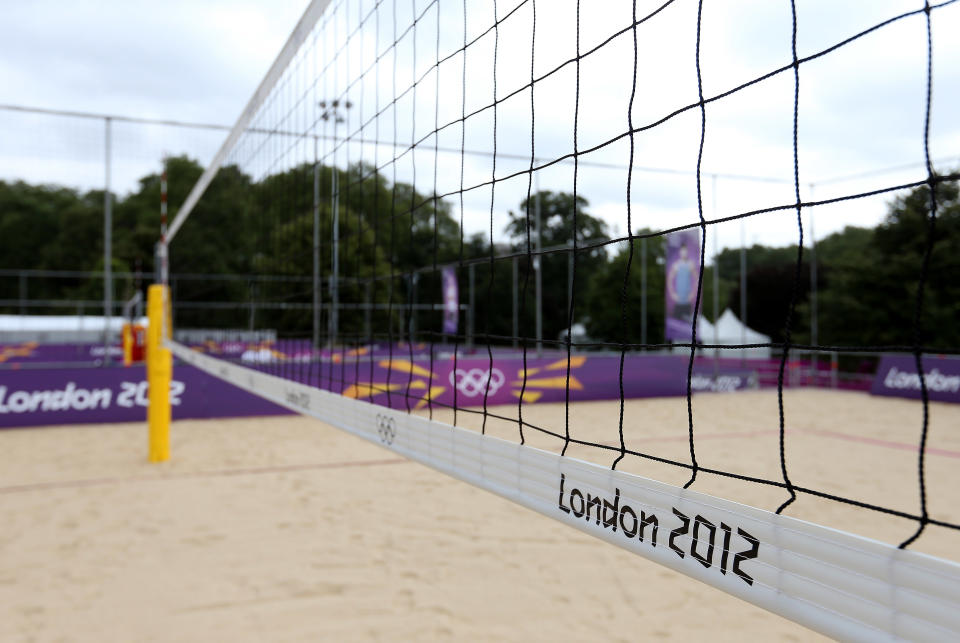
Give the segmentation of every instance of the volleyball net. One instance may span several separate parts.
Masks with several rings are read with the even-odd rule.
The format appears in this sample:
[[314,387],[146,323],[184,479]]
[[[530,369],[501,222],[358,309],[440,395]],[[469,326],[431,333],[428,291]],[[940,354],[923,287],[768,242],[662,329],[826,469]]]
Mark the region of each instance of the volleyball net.
[[[937,47],[959,16],[953,1],[840,11],[764,3],[743,14],[685,1],[617,3],[598,12],[575,2],[313,1],[214,159],[187,195],[169,195],[175,216],[165,236],[172,268],[212,276],[172,288],[174,327],[193,329],[192,342],[167,341],[175,357],[288,408],[317,418],[832,636],[941,638],[960,631],[960,566],[910,549],[928,531],[960,532],[956,518],[930,510],[924,479],[931,406],[922,367],[926,353],[957,354],[957,345],[925,337],[924,305],[937,267],[937,220],[955,200],[957,174],[931,161],[955,132],[955,112],[934,99],[940,65],[955,74],[957,60]],[[916,363],[921,391],[911,463],[917,472],[914,508],[866,499],[858,490],[815,487],[791,476],[791,415],[783,400],[792,357],[802,352],[856,355],[866,350],[905,354]],[[921,241],[900,308],[910,309],[909,320],[884,343],[825,342],[802,322],[808,216],[864,210],[893,199],[919,201]],[[719,382],[722,357],[768,351],[777,365],[776,405],[762,408],[776,444],[774,476],[760,476],[701,463],[694,398],[698,381]],[[795,247],[790,271],[779,276],[781,336],[720,345],[701,315],[708,292],[718,299],[717,248],[743,236],[745,229]],[[898,547],[789,516],[807,498],[899,520]],[[686,447],[681,457],[648,442],[632,398],[659,395],[685,397],[685,418],[670,430]],[[570,409],[585,398],[587,371],[619,412],[606,428],[579,432]],[[806,186],[838,166],[860,171],[881,156],[906,164],[904,171],[809,194]],[[770,490],[779,498],[757,509],[698,489],[710,477]],[[842,114],[829,112],[830,82],[864,101]],[[893,74],[876,55],[892,42],[911,64]],[[881,99],[901,90],[911,95],[911,111],[881,109]],[[177,303],[213,299],[226,303],[215,310],[177,309]],[[660,279],[666,300],[649,301],[646,281]],[[564,412],[538,415],[534,408],[557,401]],[[848,158],[830,157],[839,132]],[[249,275],[249,280],[217,280],[216,274]]]

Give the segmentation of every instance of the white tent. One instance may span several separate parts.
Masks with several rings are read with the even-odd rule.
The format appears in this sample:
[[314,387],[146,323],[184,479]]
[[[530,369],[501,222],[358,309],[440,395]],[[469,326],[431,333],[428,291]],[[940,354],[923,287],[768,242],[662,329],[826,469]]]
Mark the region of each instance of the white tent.
[[[771,338],[748,327],[740,322],[736,315],[728,307],[720,316],[715,325],[701,315],[698,319],[697,326],[698,344],[724,345],[762,344],[771,342]],[[771,350],[768,346],[763,348],[731,349],[699,349],[697,355],[713,357],[717,352],[721,358],[750,359],[765,359],[771,357]],[[675,352],[687,352],[688,349],[675,349]]]
[[[705,329],[700,335],[704,343],[724,345],[729,344],[735,345],[746,344],[761,344],[770,343],[771,338],[744,325],[728,307],[717,320],[715,334],[712,325],[709,331]],[[709,349],[704,352],[712,356],[715,351],[719,351],[719,357],[764,359],[771,357],[771,350],[768,346],[759,348],[735,349]]]
[[[85,316],[28,315],[0,315],[0,342],[7,343],[29,341],[38,341],[42,343],[93,343],[102,342],[108,323],[105,317],[93,315]],[[122,317],[114,316],[109,319],[109,332],[115,341],[119,341],[122,325],[126,320]],[[146,323],[146,318],[142,318],[139,323]]]

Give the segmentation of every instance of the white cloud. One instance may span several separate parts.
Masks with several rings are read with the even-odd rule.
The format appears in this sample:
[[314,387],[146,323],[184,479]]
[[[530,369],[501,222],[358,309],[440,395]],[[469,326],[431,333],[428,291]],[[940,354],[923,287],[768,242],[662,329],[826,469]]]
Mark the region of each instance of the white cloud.
[[[20,3],[10,8],[0,36],[10,54],[0,64],[0,82],[11,102],[225,123],[233,122],[299,17],[306,2],[180,2]],[[331,19],[279,100],[265,111],[263,123],[285,110],[298,128],[319,118],[317,100],[342,95],[355,103],[339,133],[355,130],[380,110],[382,115],[363,131],[363,137],[408,144],[445,124],[438,145],[459,148],[463,64],[462,4],[417,2],[418,26],[392,50],[388,47],[415,11],[408,2],[383,5],[313,88],[315,75],[374,5],[366,0]],[[923,13],[895,22],[800,67],[799,169],[802,198],[826,198],[922,178],[922,167],[836,184],[826,179],[922,161],[926,74],[926,27]],[[633,227],[665,228],[698,221],[695,176],[700,135],[700,111],[695,106],[667,119],[668,115],[697,101],[695,57],[697,2],[677,0],[637,28],[637,80],[632,113],[635,128],[668,119],[634,136]],[[701,201],[707,219],[793,201],[793,69],[707,105]],[[610,41],[581,60],[577,149],[600,148],[584,156],[577,189],[612,226],[624,233],[629,138],[602,145],[626,131],[634,70],[632,30],[614,35],[630,23],[631,2],[581,3],[580,52]],[[704,95],[709,98],[791,62],[791,16],[788,2],[746,1],[704,4],[700,61]],[[534,71],[537,77],[562,67],[535,87],[536,155],[552,158],[573,152],[575,65],[564,63],[576,55],[575,3],[571,0],[538,2]],[[960,4],[934,11],[934,87],[930,153],[955,158],[960,148],[960,39]],[[916,10],[917,2],[888,0],[852,4],[809,0],[798,2],[798,56],[808,56],[902,12]],[[499,17],[519,6],[499,27],[496,92],[500,99],[529,83],[533,4],[498,2]],[[499,154],[530,155],[530,92],[525,90],[498,105],[496,146]],[[481,109],[493,100],[492,31],[467,50],[466,112]],[[816,209],[818,237],[849,224],[872,225],[884,215],[887,196]],[[130,132],[130,155],[142,140],[141,156],[186,150],[206,160],[222,134],[138,136]],[[748,242],[789,243],[798,236],[793,213],[754,216],[746,222]],[[70,125],[41,156],[49,159],[71,146],[73,158],[96,148],[101,135],[95,125]],[[419,190],[433,189],[433,139],[396,164],[397,179],[411,181],[415,168]],[[497,184],[493,207],[495,234],[527,193],[527,176],[523,175]],[[464,194],[468,232],[488,229],[491,206],[489,186]],[[465,147],[493,151],[493,111],[488,109],[467,119]],[[350,144],[340,150],[336,162],[388,161],[396,152],[392,146]],[[442,194],[460,189],[459,155],[440,153],[436,185]],[[540,188],[571,191],[573,166],[561,163],[539,175]],[[475,39],[492,23],[492,2],[468,5],[468,39]],[[490,181],[491,159],[471,156],[465,160],[464,186]],[[18,148],[0,160],[0,174],[17,165],[9,156],[29,156],[37,137],[7,136]],[[280,150],[264,168],[300,162],[313,155],[306,145]],[[435,106],[436,8],[444,21],[438,38],[441,57],[439,105]],[[739,244],[740,223],[714,227],[722,245]],[[529,160],[499,157],[496,176],[525,170]],[[395,84],[402,92],[417,78],[421,83],[390,109]],[[769,176],[782,183],[735,180],[725,174]],[[0,128],[22,132],[15,118],[0,113]],[[380,52],[385,52],[378,70],[356,80]],[[641,18],[663,2],[637,2]],[[670,168],[686,174],[649,173],[643,168]],[[620,168],[589,167],[587,162],[604,162]]]
[[[0,60],[0,79],[5,103],[65,110],[229,124],[237,117],[307,4],[303,0],[274,2],[213,0],[204,2],[124,0],[75,3],[51,0],[5,4],[0,30],[5,55]],[[55,182],[86,188],[102,186],[103,122],[0,112],[0,137],[4,142],[0,157],[0,177]],[[186,153],[209,160],[225,133],[115,125],[115,187],[122,191],[134,188],[134,178],[157,168],[162,153]]]

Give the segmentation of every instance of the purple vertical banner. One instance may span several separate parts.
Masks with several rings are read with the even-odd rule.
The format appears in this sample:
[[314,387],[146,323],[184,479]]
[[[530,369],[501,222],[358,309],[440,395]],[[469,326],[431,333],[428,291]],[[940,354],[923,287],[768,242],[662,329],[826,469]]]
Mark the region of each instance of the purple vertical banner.
[[453,267],[446,267],[442,271],[443,309],[443,334],[456,335],[458,328],[459,306],[459,292],[456,272]]
[[691,332],[699,273],[700,241],[698,230],[694,229],[674,233],[667,236],[666,267],[666,323],[665,336],[668,341],[690,342]]

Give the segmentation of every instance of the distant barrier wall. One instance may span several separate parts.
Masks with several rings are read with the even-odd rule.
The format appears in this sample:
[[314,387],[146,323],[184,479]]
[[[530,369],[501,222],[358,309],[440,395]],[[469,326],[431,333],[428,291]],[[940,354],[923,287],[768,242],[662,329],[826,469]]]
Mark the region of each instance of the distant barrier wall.
[[[280,343],[272,347],[216,346],[208,344],[197,348],[324,389],[399,409],[418,409],[427,406],[481,406],[485,401],[490,405],[515,403],[522,397],[526,403],[564,402],[567,395],[567,356],[557,353],[544,358],[527,358],[525,383],[523,357],[496,355],[492,365],[484,353],[457,359],[419,356],[409,360],[409,347],[383,347],[369,352],[313,353],[298,343]],[[139,421],[145,420],[148,392],[143,366],[91,368],[104,349],[100,346],[23,344],[0,346],[0,427]],[[184,364],[175,366],[171,395],[173,419],[232,417],[278,414],[287,411]],[[685,396],[688,358],[678,355],[633,355],[625,357],[623,387],[626,398]],[[569,397],[571,401],[614,399],[620,396],[619,355],[573,355],[570,364]],[[696,364],[691,382],[695,391],[730,391],[757,387],[756,371],[726,366],[716,371],[711,364]]]
[[[146,420],[147,399],[147,385],[144,367],[112,367],[104,368],[21,369],[0,371],[0,428],[81,423],[133,422]],[[232,417],[283,414],[289,411],[210,376],[189,365],[177,365],[170,393],[173,419]]]
[[[494,356],[492,365],[489,357],[478,356],[456,359],[410,359],[402,354],[389,358],[338,363],[328,362],[303,378],[308,384],[397,409],[421,409],[432,403],[439,406],[480,406],[485,402],[490,405],[511,404],[522,398],[527,403],[564,402],[569,392],[570,401],[618,399],[620,395],[620,357],[613,355],[576,355],[571,358],[568,378],[566,357],[527,358],[525,369],[523,358]],[[623,393],[626,398],[681,396],[686,394],[688,358],[671,355],[629,355],[624,360]],[[712,368],[696,367],[692,379],[693,389],[699,391],[729,391],[756,387],[755,372],[745,369],[723,369],[715,374]]]
[[[889,355],[883,357],[878,366],[871,390],[874,395],[903,397],[917,399],[921,399],[921,386],[914,356],[908,355]],[[923,356],[923,367],[929,400],[960,403],[960,358],[951,357]]]

